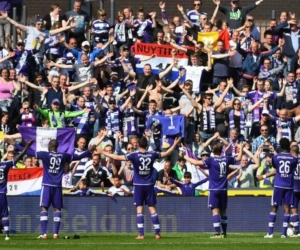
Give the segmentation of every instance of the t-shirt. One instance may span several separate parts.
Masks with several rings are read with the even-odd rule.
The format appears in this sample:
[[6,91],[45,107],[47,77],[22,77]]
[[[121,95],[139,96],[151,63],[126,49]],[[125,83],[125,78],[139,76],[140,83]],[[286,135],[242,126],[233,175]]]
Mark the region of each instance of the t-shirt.
[[41,152],[36,152],[36,156],[35,157],[42,160],[44,169],[42,183],[42,185],[49,186],[57,187],[61,187],[62,185],[62,179],[66,163],[70,163],[72,159],[72,155],[65,153],[51,152],[39,151]]
[[201,88],[200,83],[201,85],[201,79],[203,71],[204,70],[209,72],[208,67],[200,66],[185,66],[186,71],[186,75],[185,79],[188,80],[192,80],[193,84],[193,88],[192,91],[198,93],[200,92]]
[[75,70],[76,71],[75,76],[75,81],[81,83],[86,81],[94,76],[94,64],[92,63],[90,63],[86,66],[80,63],[73,65],[73,70]]
[[[36,44],[40,35],[44,35],[46,39],[47,38],[49,37],[49,32],[48,30],[44,30],[40,31],[33,27],[26,26],[26,39],[25,50],[33,50],[36,46]],[[44,44],[42,44],[40,49],[38,53],[37,54],[39,58],[43,58],[43,57],[45,51]]]
[[84,33],[86,24],[90,22],[90,16],[86,12],[82,10],[78,12],[76,12],[73,10],[72,10],[65,13],[64,20],[67,21],[71,15],[72,17],[73,15],[74,19],[73,21],[77,23],[77,25],[75,28],[75,32],[73,33]]
[[[214,67],[213,65],[214,72],[214,76],[219,77],[225,77],[229,76],[229,57],[225,57],[225,58],[218,59],[214,59]],[[216,51],[213,51],[213,55],[222,55],[227,53],[227,51],[220,52]]]

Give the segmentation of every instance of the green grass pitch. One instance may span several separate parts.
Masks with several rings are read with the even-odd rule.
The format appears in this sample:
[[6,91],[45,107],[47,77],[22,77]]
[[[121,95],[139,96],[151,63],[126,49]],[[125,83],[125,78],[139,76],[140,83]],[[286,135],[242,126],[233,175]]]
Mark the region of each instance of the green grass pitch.
[[[0,250],[49,250],[96,250],[100,249],[107,250],[163,250],[167,249],[174,250],[200,250],[209,249],[213,250],[217,249],[226,250],[277,250],[286,249],[291,250],[295,249],[299,250],[300,238],[292,238],[280,239],[280,233],[276,234],[273,239],[264,239],[263,236],[267,233],[229,233],[227,239],[209,239],[212,234],[204,233],[163,233],[161,240],[156,240],[153,233],[147,233],[144,240],[135,240],[136,234],[108,233],[102,234],[84,234],[80,235],[80,239],[74,240],[72,234],[60,234],[61,239],[53,240],[49,234],[47,240],[36,239],[38,235],[30,234],[12,234],[9,241],[4,241],[4,235],[1,235],[0,242]],[[71,239],[63,239],[64,236],[69,236]]]

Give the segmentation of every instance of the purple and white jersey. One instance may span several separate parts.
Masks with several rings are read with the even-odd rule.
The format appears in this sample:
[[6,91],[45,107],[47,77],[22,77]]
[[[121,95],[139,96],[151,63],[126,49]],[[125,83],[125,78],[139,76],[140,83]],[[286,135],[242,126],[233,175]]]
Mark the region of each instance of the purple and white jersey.
[[206,15],[207,17],[207,13],[202,11],[198,12],[197,10],[192,10],[188,12],[187,15],[188,19],[195,25],[199,26],[199,21],[200,15]]
[[65,164],[71,162],[72,158],[70,154],[64,153],[50,152],[42,151],[40,152],[36,152],[36,158],[41,159],[43,163],[44,170],[42,184],[43,185],[47,186],[60,187],[62,186],[62,181],[64,170]]
[[131,161],[133,165],[134,170],[133,183],[135,185],[154,185],[155,181],[153,177],[153,172],[154,168],[153,165],[156,159],[157,159],[161,158],[161,154],[157,152],[135,152],[130,154],[126,155],[126,160]]
[[209,190],[227,190],[227,178],[229,167],[229,165],[234,165],[235,161],[236,160],[232,157],[227,156],[223,156],[219,157],[211,157],[202,161],[208,166],[209,172]]
[[298,161],[297,166],[294,172],[294,191],[296,192],[300,192],[300,158],[298,158],[297,163]]
[[295,157],[288,153],[280,153],[272,157],[272,166],[276,169],[276,173],[274,183],[274,187],[277,187],[287,189],[293,189],[294,181],[294,172],[297,167],[298,161]]
[[13,160],[9,161],[4,161],[0,163],[0,193],[7,193],[7,180],[9,169],[13,167],[15,165],[15,161]]

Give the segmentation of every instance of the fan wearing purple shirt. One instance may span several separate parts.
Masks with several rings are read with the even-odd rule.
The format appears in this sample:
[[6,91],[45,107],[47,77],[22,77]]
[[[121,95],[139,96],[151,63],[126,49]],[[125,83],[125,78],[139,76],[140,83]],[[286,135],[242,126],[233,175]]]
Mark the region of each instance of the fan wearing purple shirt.
[[276,214],[279,206],[283,206],[284,213],[283,222],[282,234],[281,238],[286,238],[287,234],[287,229],[289,224],[290,218],[290,213],[289,215],[291,205],[293,205],[294,201],[294,195],[293,191],[294,185],[294,171],[297,169],[298,159],[289,153],[290,151],[290,143],[287,138],[283,138],[279,141],[282,152],[272,157],[272,166],[276,169],[262,176],[264,179],[275,175],[274,184],[274,188],[271,203],[271,209],[269,217],[269,225],[268,234],[263,237],[266,238],[273,238],[274,224],[276,220]]
[[[227,178],[229,170],[229,166],[232,165],[241,160],[244,144],[239,144],[240,149],[237,158],[222,156],[222,152],[223,146],[219,141],[215,141],[212,147],[213,157],[210,157],[204,160],[195,160],[186,156],[183,157],[193,165],[202,166],[202,170],[206,166],[209,170],[209,196],[208,203],[212,213],[213,224],[216,234],[210,238],[225,238],[227,235],[227,217],[226,213],[227,205]],[[222,228],[223,234],[221,234],[221,226]]]
[[108,153],[103,151],[103,149],[98,149],[98,152],[106,156],[115,160],[124,161],[131,161],[133,165],[134,173],[133,179],[134,191],[134,204],[137,210],[137,227],[139,232],[139,236],[135,239],[144,240],[144,214],[143,216],[144,204],[148,205],[149,211],[151,215],[151,219],[155,230],[155,239],[161,239],[160,230],[160,224],[158,216],[156,209],[156,198],[154,189],[154,185],[156,180],[153,178],[154,164],[155,160],[169,156],[175,148],[180,141],[180,139],[176,138],[173,145],[165,152],[157,153],[159,152],[151,152],[147,151],[148,145],[148,141],[146,137],[142,137],[139,141],[139,151],[135,152],[125,155],[116,155]]
[[30,141],[26,143],[26,145],[22,151],[15,159],[7,161],[4,161],[0,163],[0,217],[2,217],[2,223],[4,230],[5,236],[5,240],[9,240],[10,239],[9,234],[9,213],[7,199],[6,195],[7,191],[7,187],[8,175],[9,169],[16,165],[19,160],[22,159],[29,147],[32,145],[33,141]]

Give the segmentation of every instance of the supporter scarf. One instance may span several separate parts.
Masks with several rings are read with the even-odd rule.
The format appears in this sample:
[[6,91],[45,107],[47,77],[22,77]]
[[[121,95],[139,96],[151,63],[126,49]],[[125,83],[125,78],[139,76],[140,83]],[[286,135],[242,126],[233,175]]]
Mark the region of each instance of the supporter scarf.
[[21,118],[22,122],[22,126],[24,126],[29,127],[34,125],[35,119],[32,113],[27,113],[23,112]]
[[[282,131],[281,134],[281,138],[288,138],[290,141],[292,138],[292,131],[291,133],[292,122],[290,121],[281,121],[280,119],[276,119],[275,124],[276,122],[276,128],[279,127],[280,127]],[[277,132],[277,137],[279,136]],[[278,139],[277,141],[279,141]]]
[[[255,121],[259,121],[260,119],[260,106],[256,106],[253,111],[253,119],[254,123]],[[263,93],[260,94],[259,91],[256,91],[255,95],[253,99],[253,103],[256,103],[261,97],[262,99]]]
[[26,50],[22,53],[22,56],[21,56],[19,61],[15,69],[16,69],[16,74],[18,75],[20,71],[21,71],[23,67],[26,63],[27,62],[27,58],[28,54]]
[[139,21],[140,25],[140,26],[137,32],[138,36],[143,36],[145,29],[146,28],[148,24],[147,20],[141,23]]
[[114,37],[118,39],[116,40],[120,42],[123,42],[121,43],[126,42],[125,29],[125,25],[126,21],[121,22],[123,23],[117,23],[115,27],[115,30]]
[[77,127],[76,133],[79,134],[81,134],[81,132],[88,119],[88,114],[86,113],[84,113],[81,118],[79,123]]
[[123,111],[123,131],[124,137],[127,137],[129,135],[135,135],[137,132],[137,123],[135,118],[135,114],[133,110],[134,109],[127,109]]
[[109,132],[108,133],[108,137],[114,137],[115,132],[120,131],[120,112],[118,108],[113,109],[115,110],[111,110],[109,109],[106,114],[106,128]]
[[[210,106],[208,110],[205,109],[203,105],[202,110],[203,126],[203,131],[205,131],[213,129],[216,127],[215,118],[215,112],[214,107]],[[210,126],[208,129],[208,123],[210,120]],[[207,111],[209,112],[209,117],[207,117]]]
[[[243,111],[241,109],[240,112],[240,127],[236,129],[240,129],[240,134],[243,135],[245,134],[245,116]],[[229,125],[230,129],[235,128],[236,128],[234,121],[234,110],[231,110],[229,114]]]

